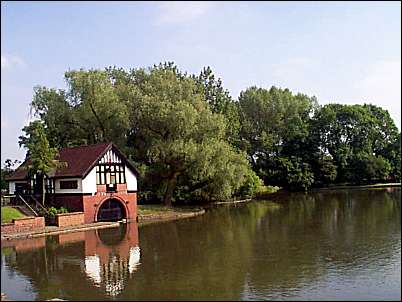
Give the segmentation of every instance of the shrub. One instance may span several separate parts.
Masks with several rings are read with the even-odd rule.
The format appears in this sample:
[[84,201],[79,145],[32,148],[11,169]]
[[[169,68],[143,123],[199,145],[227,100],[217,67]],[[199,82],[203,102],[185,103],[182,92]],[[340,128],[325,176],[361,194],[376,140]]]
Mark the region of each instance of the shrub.
[[48,216],[51,217],[55,217],[58,212],[58,210],[54,207],[50,207],[48,210]]
[[239,195],[242,197],[246,198],[250,198],[254,197],[257,193],[263,190],[264,190],[264,184],[263,182],[256,173],[252,170],[250,170],[246,177],[245,181],[239,190]]
[[63,214],[64,213],[68,213],[68,211],[65,207],[61,207],[58,211],[58,213]]

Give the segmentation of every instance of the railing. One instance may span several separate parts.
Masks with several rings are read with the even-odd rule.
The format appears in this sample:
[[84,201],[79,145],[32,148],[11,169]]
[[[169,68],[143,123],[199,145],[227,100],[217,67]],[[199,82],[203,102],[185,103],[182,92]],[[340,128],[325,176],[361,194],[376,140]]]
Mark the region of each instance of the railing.
[[34,216],[39,216],[38,214],[28,203],[21,195],[17,195],[17,199],[18,197],[24,204],[29,209],[36,215]]
[[1,206],[7,206],[11,205],[12,201],[12,199],[16,197],[15,195],[1,195]]
[[48,210],[39,202],[38,201],[33,195],[29,195],[29,197],[33,200],[35,204],[35,208],[37,209],[41,209],[43,211],[47,214],[48,212]]

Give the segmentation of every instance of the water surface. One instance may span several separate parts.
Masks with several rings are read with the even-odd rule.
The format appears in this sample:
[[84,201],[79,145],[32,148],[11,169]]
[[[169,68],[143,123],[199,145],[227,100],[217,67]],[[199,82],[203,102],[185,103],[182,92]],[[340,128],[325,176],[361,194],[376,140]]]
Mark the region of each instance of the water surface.
[[400,188],[377,189],[324,191],[306,194],[278,194],[272,197],[273,201],[259,201],[230,207],[226,206],[209,210],[205,215],[190,219],[149,225],[138,228],[136,224],[126,224],[119,228],[96,230],[25,240],[2,242],[1,273],[1,291],[6,293],[11,300],[22,300],[59,298],[69,300],[401,300],[401,251]]

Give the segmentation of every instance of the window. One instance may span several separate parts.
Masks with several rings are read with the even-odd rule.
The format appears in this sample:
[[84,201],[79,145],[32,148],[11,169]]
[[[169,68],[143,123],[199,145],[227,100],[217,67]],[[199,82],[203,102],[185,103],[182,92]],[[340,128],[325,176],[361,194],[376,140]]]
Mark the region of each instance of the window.
[[71,181],[60,181],[60,189],[77,189],[78,187],[78,182],[77,180],[73,180]]
[[15,186],[15,194],[24,194],[29,193],[29,185],[26,183],[16,183]]
[[125,174],[125,166],[120,164],[99,164],[96,168],[96,174],[97,184],[121,184],[126,183]]
[[46,178],[46,183],[45,185],[46,193],[54,193],[54,179]]

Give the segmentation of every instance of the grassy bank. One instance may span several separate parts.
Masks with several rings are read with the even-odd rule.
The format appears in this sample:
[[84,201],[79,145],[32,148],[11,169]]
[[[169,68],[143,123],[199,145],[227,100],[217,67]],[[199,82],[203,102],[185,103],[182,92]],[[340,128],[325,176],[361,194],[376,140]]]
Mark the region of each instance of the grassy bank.
[[138,221],[140,224],[163,221],[180,219],[184,218],[188,218],[204,214],[205,210],[203,208],[197,207],[187,206],[167,207],[163,205],[138,205],[137,210],[138,217]]
[[11,207],[1,207],[1,223],[9,223],[14,219],[25,217],[26,216],[19,211],[18,210]]

